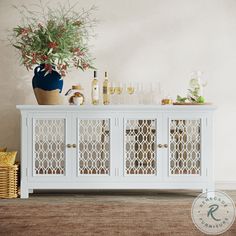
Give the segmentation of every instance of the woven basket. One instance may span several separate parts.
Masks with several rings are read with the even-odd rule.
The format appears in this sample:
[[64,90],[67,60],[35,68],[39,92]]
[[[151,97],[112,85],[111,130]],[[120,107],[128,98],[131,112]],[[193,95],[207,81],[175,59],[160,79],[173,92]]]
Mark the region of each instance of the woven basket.
[[18,179],[18,169],[19,169],[18,165],[14,165],[12,166],[0,166],[0,198],[17,198],[18,194],[18,185],[17,187]]

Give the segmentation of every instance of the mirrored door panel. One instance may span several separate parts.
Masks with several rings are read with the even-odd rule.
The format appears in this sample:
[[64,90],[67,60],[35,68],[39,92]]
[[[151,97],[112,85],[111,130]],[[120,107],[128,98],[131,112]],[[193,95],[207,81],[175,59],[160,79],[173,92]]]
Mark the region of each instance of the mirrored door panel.
[[201,119],[193,119],[195,120],[187,119],[170,119],[169,128],[169,175],[201,175]]
[[79,147],[78,160],[78,175],[110,175],[110,119],[79,119],[78,124],[79,129],[78,136]]
[[125,122],[124,147],[124,169],[125,175],[156,175],[157,171],[158,171],[157,166],[158,165],[157,160],[156,144],[157,142],[157,121],[154,119],[126,119]]
[[35,118],[33,121],[33,154],[34,158],[33,165],[33,172],[35,176],[47,176],[60,175],[64,176],[65,174],[66,163],[65,162],[65,150],[66,130],[65,132],[66,124],[66,119],[62,118]]

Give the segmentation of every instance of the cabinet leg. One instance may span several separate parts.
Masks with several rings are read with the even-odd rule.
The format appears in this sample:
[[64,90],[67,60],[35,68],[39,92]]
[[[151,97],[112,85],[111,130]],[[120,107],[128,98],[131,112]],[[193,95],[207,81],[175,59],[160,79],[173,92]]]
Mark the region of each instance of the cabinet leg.
[[209,198],[212,197],[210,198],[215,197],[215,188],[214,184],[210,184],[207,188],[206,190],[207,196],[207,198]]
[[33,189],[29,189],[29,193],[33,193],[35,191]]
[[208,188],[204,188],[202,189],[202,193],[206,193],[207,194],[207,198],[214,197],[215,195],[215,191],[214,193],[215,189],[214,187],[210,187]]
[[207,198],[214,198],[215,196],[215,192],[213,191],[209,191],[211,190],[207,191]]
[[21,186],[21,191],[20,198],[24,199],[29,198],[29,190],[26,188],[22,188]]

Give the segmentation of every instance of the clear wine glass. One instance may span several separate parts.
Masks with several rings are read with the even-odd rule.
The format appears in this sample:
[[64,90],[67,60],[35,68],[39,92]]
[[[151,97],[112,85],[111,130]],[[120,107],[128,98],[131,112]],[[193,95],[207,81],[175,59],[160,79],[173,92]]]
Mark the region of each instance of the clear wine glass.
[[160,97],[160,81],[158,80],[154,82],[151,82],[150,85],[150,104],[157,104],[159,103],[161,98]]
[[137,94],[136,92],[137,102],[139,104],[144,104],[144,86],[142,82],[139,82],[137,85]]
[[115,104],[115,87],[116,85],[114,81],[111,81],[110,84],[109,93],[110,91],[110,102],[111,104]]
[[122,99],[123,85],[121,82],[117,82],[115,86],[115,93],[117,96],[117,102],[118,104],[122,104]]
[[127,102],[128,104],[132,104],[133,102],[133,100],[134,96],[133,96],[135,92],[136,88],[135,87],[135,83],[131,81],[128,81],[126,84],[125,89],[126,87],[127,97]]

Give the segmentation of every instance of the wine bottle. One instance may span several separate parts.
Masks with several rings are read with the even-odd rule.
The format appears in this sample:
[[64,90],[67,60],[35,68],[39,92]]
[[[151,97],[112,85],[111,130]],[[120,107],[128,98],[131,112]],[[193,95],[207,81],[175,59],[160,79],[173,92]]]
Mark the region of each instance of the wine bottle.
[[106,105],[110,104],[110,88],[109,83],[110,85],[109,80],[107,74],[107,72],[105,72],[105,78],[103,84],[103,104]]
[[92,104],[94,105],[98,105],[99,103],[99,83],[97,77],[97,73],[98,72],[94,71],[94,77],[92,83],[91,96],[92,94]]

